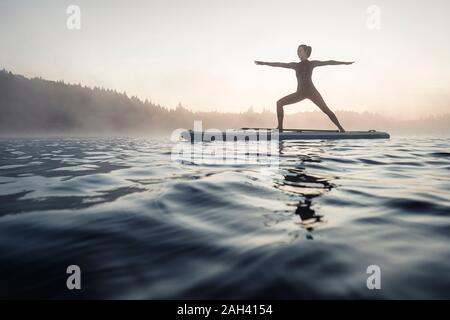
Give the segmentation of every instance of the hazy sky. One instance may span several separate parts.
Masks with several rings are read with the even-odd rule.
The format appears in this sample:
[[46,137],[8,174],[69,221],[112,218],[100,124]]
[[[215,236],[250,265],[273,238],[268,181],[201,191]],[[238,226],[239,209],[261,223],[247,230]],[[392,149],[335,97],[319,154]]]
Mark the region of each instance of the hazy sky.
[[[298,61],[296,51],[299,44],[305,43],[313,47],[311,59],[357,61],[352,66],[327,66],[314,69],[313,81],[332,110],[370,111],[404,119],[450,112],[450,44],[448,40],[450,27],[450,0],[417,1],[367,1],[233,0],[174,0],[120,1],[102,0],[60,1],[0,0],[0,67],[21,74],[93,86],[112,88],[172,108],[181,101],[185,107],[195,110],[243,111],[252,105],[256,111],[270,107],[274,112],[277,99],[297,90],[294,70],[255,65],[254,60],[287,62]],[[69,30],[65,24],[69,16],[65,11],[73,3],[81,8],[81,30]],[[308,111],[317,109],[310,101],[304,101],[285,108],[294,111]],[[366,11],[370,5],[376,5],[380,10],[379,29],[373,28],[373,14]]]

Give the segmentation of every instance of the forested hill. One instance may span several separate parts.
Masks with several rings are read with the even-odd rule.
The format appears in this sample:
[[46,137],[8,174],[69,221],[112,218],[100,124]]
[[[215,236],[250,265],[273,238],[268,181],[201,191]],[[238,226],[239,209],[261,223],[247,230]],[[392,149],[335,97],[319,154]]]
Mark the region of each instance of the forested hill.
[[127,132],[156,131],[164,129],[164,123],[170,122],[176,125],[174,113],[158,105],[153,104],[148,101],[144,102],[135,97],[129,97],[125,94],[102,88],[90,88],[79,85],[67,84],[61,81],[50,81],[39,78],[30,79],[2,70],[0,74],[0,132],[34,133],[39,132],[65,132],[69,133],[80,132]]
[[[192,128],[194,120],[203,120],[203,129],[216,128],[220,129],[246,127],[273,127],[276,123],[276,116],[274,112],[254,112],[250,109],[246,112],[238,113],[222,112],[191,112],[179,104],[176,109],[169,109],[156,104],[107,89],[70,84],[59,81],[50,81],[39,78],[31,79],[3,70],[0,73],[0,134],[97,134],[139,134],[168,133],[177,128]],[[347,130],[388,130],[392,132],[429,132],[450,133],[450,114],[409,121],[397,121],[372,113],[361,113],[337,110],[336,114]],[[285,127],[330,129],[334,127],[327,117],[319,111],[312,112],[300,112],[286,116]],[[268,107],[275,103],[269,102]]]

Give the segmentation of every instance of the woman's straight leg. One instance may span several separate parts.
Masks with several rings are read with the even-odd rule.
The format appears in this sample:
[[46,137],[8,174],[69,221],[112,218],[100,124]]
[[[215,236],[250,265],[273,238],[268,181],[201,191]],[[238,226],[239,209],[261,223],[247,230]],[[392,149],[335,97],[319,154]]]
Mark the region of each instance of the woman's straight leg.
[[345,132],[345,130],[341,125],[339,121],[333,111],[331,111],[320,94],[320,93],[316,91],[316,92],[312,94],[309,98],[312,102],[316,104],[330,119],[339,129],[341,132]]

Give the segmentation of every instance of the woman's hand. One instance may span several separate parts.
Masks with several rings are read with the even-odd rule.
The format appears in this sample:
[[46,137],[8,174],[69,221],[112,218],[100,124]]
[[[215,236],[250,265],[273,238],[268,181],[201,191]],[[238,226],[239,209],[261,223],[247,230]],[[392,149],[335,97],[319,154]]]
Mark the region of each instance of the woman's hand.
[[254,61],[256,65],[263,65],[264,63],[265,62],[259,61]]
[[346,65],[350,65],[354,63],[354,61],[350,62],[345,62]]

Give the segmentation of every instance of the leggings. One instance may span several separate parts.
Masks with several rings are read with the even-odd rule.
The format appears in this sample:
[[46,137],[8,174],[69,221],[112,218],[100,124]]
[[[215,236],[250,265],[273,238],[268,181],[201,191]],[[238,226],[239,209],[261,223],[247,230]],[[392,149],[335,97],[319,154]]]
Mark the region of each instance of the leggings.
[[322,97],[318,91],[314,89],[310,90],[304,91],[298,91],[294,93],[288,95],[284,97],[277,101],[277,112],[279,129],[283,127],[282,125],[284,116],[284,112],[283,107],[286,105],[293,104],[301,101],[307,98],[317,105],[330,119],[338,128],[342,128],[337,118],[333,112],[329,109]]
[[323,112],[327,114],[331,111],[326,104],[321,95],[317,90],[311,90],[307,91],[299,91],[288,95],[284,97],[277,101],[277,107],[296,103],[301,101],[307,98],[317,105]]

